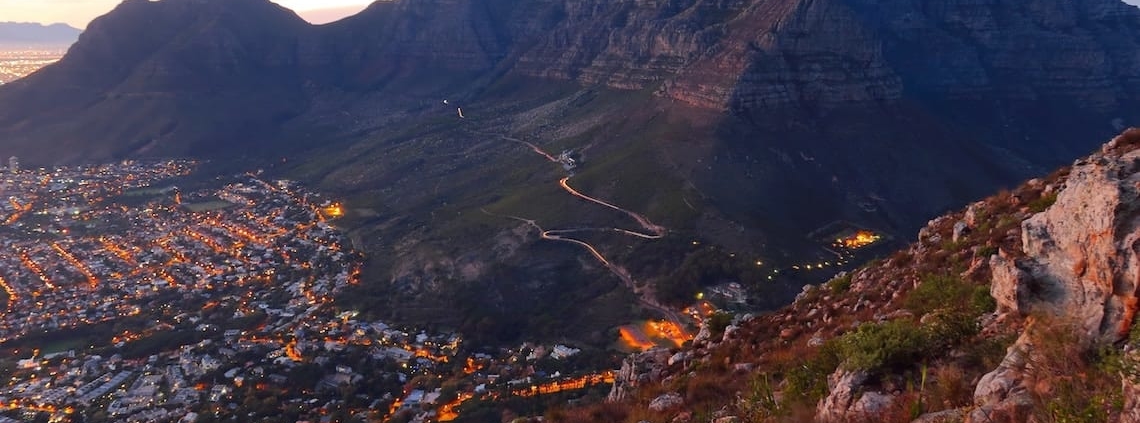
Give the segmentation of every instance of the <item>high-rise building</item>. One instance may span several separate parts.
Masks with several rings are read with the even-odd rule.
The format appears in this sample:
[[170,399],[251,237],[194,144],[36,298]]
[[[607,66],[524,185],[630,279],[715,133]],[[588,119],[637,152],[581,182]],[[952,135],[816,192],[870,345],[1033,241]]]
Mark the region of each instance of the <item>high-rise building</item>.
[[10,173],[17,173],[19,170],[19,164],[17,156],[11,156],[8,160],[8,169]]

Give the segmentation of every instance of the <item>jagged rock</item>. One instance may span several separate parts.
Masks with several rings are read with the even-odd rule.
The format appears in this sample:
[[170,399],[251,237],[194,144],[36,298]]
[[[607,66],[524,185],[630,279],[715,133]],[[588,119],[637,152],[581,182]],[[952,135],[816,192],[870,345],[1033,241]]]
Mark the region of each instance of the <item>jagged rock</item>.
[[653,399],[650,403],[648,407],[650,411],[660,412],[682,406],[684,403],[684,398],[678,393],[674,392],[670,392],[661,395]]
[[[1071,332],[1079,349],[1116,342],[1127,334],[1135,319],[1140,269],[1140,258],[1135,247],[1140,240],[1140,150],[1125,148],[1140,139],[1140,133],[1130,131],[1103,147],[1101,153],[1077,162],[1053,204],[1044,211],[1025,220],[1021,226],[1022,249],[1026,257],[1016,261],[1001,254],[990,260],[994,275],[991,291],[1001,311],[1024,313],[1031,308],[1075,326]],[[1032,403],[1029,391],[1036,386],[1026,368],[1027,359],[1034,355],[1033,325],[1044,323],[1032,318],[1027,329],[1010,348],[998,368],[984,376],[975,388],[975,403],[978,407],[969,413],[968,422],[1024,421]],[[1124,391],[1131,389],[1126,381]]]
[[737,373],[748,373],[752,371],[755,367],[755,363],[738,363],[733,366],[733,371]]
[[996,300],[998,313],[1016,313],[1022,315],[1027,314],[1029,310],[1031,291],[1030,292],[1031,275],[1017,266],[1015,260],[998,255],[990,257],[990,266],[992,273],[992,282],[990,288],[991,296]]
[[1117,341],[1126,334],[1136,313],[1140,266],[1140,258],[1135,247],[1140,238],[1140,228],[1136,223],[1140,216],[1140,150],[1133,150],[1122,155],[1104,154],[1091,157],[1088,163],[1073,168],[1064,189],[1058,193],[1055,203],[1043,212],[1028,218],[1022,225],[1023,251],[1032,258],[1031,277],[1042,287],[1035,289],[1044,293],[1041,303],[1053,312],[1075,320],[1085,341]]
[[1033,402],[1031,398],[1028,394],[1022,393],[998,404],[981,406],[971,411],[966,417],[965,423],[1016,423],[1028,421],[1029,415],[1033,406]]
[[817,286],[811,284],[807,284],[802,287],[801,291],[795,298],[794,302],[800,302],[810,294]]
[[816,421],[823,422],[841,422],[849,420],[852,408],[856,401],[856,396],[869,375],[864,371],[851,371],[840,369],[828,376],[829,394],[818,403],[816,411]]
[[735,416],[727,416],[723,417],[717,418],[712,422],[715,423],[739,423],[740,421],[739,417]]
[[968,227],[972,229],[977,227],[979,223],[979,219],[981,216],[981,211],[985,206],[985,201],[978,201],[970,204],[964,213],[963,220]]
[[1027,384],[1024,380],[1028,354],[1031,347],[1028,334],[1024,332],[1015,344],[1007,349],[1007,354],[997,368],[983,376],[976,386],[974,394],[974,402],[978,405],[993,405],[1007,400],[1019,391],[1024,391]]
[[808,346],[814,347],[818,347],[824,345],[825,341],[821,334],[817,332],[810,338],[808,342]]
[[929,243],[933,245],[937,245],[941,243],[942,241],[942,236],[939,234],[934,234],[928,239]]
[[721,342],[725,342],[730,340],[734,338],[734,334],[739,330],[738,326],[729,324],[724,330]]
[[691,359],[692,355],[692,351],[681,351],[671,356],[668,361],[668,366],[672,366],[678,363],[682,363],[687,360]]
[[787,340],[792,338],[799,334],[798,330],[791,328],[786,328],[781,330],[779,335],[781,339]]
[[621,367],[615,375],[615,380],[607,397],[607,401],[615,402],[623,400],[634,390],[646,382],[658,380],[662,377],[671,357],[668,350],[658,348],[641,353],[631,354],[624,359]]
[[695,344],[701,344],[709,341],[712,336],[711,329],[706,325],[701,325],[701,326],[696,336],[694,337],[693,342]]
[[968,225],[965,221],[958,221],[953,225],[952,241],[956,243],[957,242],[961,241],[962,237],[968,233],[970,229]]
[[963,409],[952,409],[923,414],[910,423],[953,423],[962,422],[966,416],[966,411]]
[[850,408],[849,414],[856,415],[861,415],[868,416],[881,414],[890,407],[894,400],[893,396],[876,392],[865,392],[860,397]]

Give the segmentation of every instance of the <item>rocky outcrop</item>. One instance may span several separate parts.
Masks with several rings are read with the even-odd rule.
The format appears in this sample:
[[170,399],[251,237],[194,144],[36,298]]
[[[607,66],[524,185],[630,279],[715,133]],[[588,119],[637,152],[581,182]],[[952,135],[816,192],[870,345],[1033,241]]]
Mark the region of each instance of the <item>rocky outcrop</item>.
[[[1030,309],[1037,313],[1027,329],[1010,349],[999,367],[982,378],[975,390],[976,409],[970,413],[970,422],[1023,421],[1032,403],[1029,394],[1035,386],[1035,373],[1026,369],[1039,353],[1035,345],[1044,342],[1060,342],[1055,339],[1045,339],[1035,327],[1060,323],[1070,326],[1064,330],[1078,350],[1115,343],[1128,335],[1135,323],[1140,267],[1137,246],[1140,238],[1140,130],[1134,129],[1106,144],[1099,153],[1076,162],[1064,187],[1056,196],[1056,202],[1043,212],[1029,218],[1022,223],[1023,258],[1016,260],[995,255],[991,262],[993,269],[993,293],[999,304],[999,311],[1027,313]],[[1121,421],[1130,421],[1127,416],[1134,412],[1136,405],[1132,403]],[[1134,388],[1125,377],[1125,392]]]
[[640,386],[651,381],[660,380],[663,376],[671,356],[668,350],[662,349],[653,349],[642,353],[631,354],[624,359],[621,367],[615,376],[615,380],[607,397],[607,401],[620,401],[626,398]]
[[674,392],[670,392],[661,395],[653,399],[650,403],[648,407],[650,411],[660,412],[673,409],[680,407],[684,404],[684,398],[678,393]]
[[840,369],[828,377],[829,395],[817,404],[816,421],[825,422],[845,422],[869,419],[884,412],[893,403],[893,399],[890,395],[872,391],[860,392],[869,375],[866,371],[851,371]]

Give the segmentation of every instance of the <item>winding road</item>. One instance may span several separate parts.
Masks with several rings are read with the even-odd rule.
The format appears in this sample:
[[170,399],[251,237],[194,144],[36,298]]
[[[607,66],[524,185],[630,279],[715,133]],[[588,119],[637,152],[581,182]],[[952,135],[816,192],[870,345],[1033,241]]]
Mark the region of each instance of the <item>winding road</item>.
[[[659,239],[664,237],[667,232],[665,227],[655,224],[643,215],[620,207],[611,203],[583,194],[569,185],[569,181],[573,175],[571,174],[559,180],[559,186],[572,196],[624,213],[633,219],[646,231],[645,233],[616,227],[545,230],[534,220],[516,216],[498,215],[482,210],[486,214],[504,217],[523,222],[537,229],[542,239],[575,244],[589,252],[594,258],[620,279],[638,298],[642,306],[656,311],[680,327],[686,327],[686,321],[680,313],[659,303],[650,290],[639,287],[629,271],[607,259],[597,248],[587,242],[566,235],[583,232],[615,232],[644,239]],[[501,139],[525,145],[534,152],[554,163],[562,164],[557,158],[532,143],[502,135]]]

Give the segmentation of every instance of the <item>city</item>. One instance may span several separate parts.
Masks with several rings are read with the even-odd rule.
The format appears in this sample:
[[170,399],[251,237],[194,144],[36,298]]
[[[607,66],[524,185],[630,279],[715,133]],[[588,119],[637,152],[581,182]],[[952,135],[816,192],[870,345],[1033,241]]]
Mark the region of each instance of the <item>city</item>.
[[5,385],[0,388],[0,422],[25,420],[74,421],[211,421],[240,415],[243,422],[287,414],[298,421],[373,421],[394,418],[447,421],[458,418],[458,406],[469,399],[537,395],[601,385],[613,380],[610,372],[564,375],[533,364],[540,361],[567,368],[559,362],[580,352],[564,345],[533,345],[476,352],[462,345],[461,335],[392,327],[381,321],[357,321],[355,311],[337,309],[331,299],[340,288],[357,283],[363,257],[346,246],[348,242],[328,221],[344,214],[344,206],[287,180],[263,180],[253,172],[218,181],[220,187],[184,191],[170,181],[190,176],[200,164],[192,161],[126,162],[110,165],[24,170],[14,156],[1,177],[0,240],[0,279],[7,311],[0,317],[0,359]]
[[0,86],[25,76],[39,69],[60,59],[66,51],[66,47],[23,47],[19,48],[0,48]]

